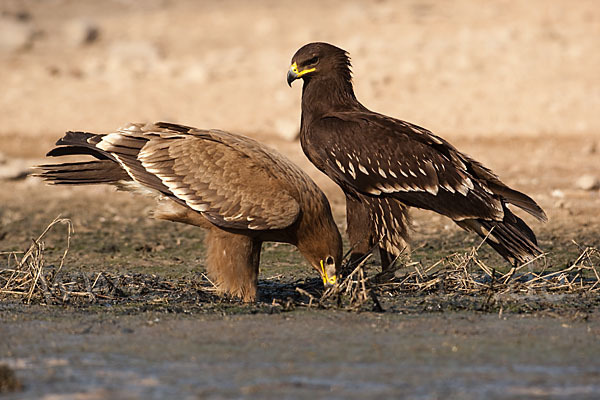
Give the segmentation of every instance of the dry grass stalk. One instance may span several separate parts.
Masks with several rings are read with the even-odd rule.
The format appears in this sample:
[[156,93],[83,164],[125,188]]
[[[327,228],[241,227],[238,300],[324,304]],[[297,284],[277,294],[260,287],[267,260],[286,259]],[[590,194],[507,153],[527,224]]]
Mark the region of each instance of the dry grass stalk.
[[[364,310],[367,304],[371,304],[373,310],[384,311],[378,299],[378,295],[429,294],[437,292],[468,295],[481,295],[486,297],[484,308],[491,302],[494,295],[508,293],[514,294],[525,293],[529,294],[545,292],[564,293],[596,292],[600,291],[600,275],[598,270],[600,263],[600,251],[593,247],[580,248],[581,253],[574,262],[558,271],[548,272],[545,255],[541,255],[521,265],[513,267],[507,272],[503,273],[485,264],[477,254],[482,242],[467,253],[455,253],[426,267],[417,262],[409,262],[407,257],[396,264],[396,270],[378,274],[368,277],[366,265],[367,257],[334,287],[327,289],[318,299],[318,282],[311,286],[305,286],[307,290],[297,287],[295,291],[308,300],[308,304],[299,299],[294,300],[296,305],[312,307],[316,301],[321,308],[335,307],[355,311]],[[539,272],[531,272],[534,266]],[[401,270],[408,271],[401,275]]]
[[329,308],[334,304],[338,307],[353,310],[360,310],[369,299],[373,299],[375,303],[375,308],[380,307],[379,302],[374,298],[375,294],[371,292],[371,286],[368,282],[369,280],[365,273],[364,266],[372,254],[369,254],[363,258],[349,275],[348,275],[337,285],[327,289],[323,294],[319,300],[320,307]]
[[[521,265],[513,267],[506,273],[502,273],[487,265],[478,256],[478,251],[483,242],[467,253],[455,253],[428,266],[423,266],[417,262],[398,262],[396,271],[389,271],[367,278],[364,266],[366,259],[353,270],[338,286],[329,289],[324,293],[318,303],[323,307],[329,307],[334,299],[338,307],[353,310],[361,310],[369,299],[373,300],[374,309],[381,310],[377,295],[382,293],[395,294],[426,294],[435,292],[454,293],[468,295],[486,295],[488,304],[494,294],[513,293],[539,293],[543,292],[564,293],[600,292],[600,250],[594,247],[579,247],[581,252],[574,262],[558,271],[548,272],[545,255],[541,255]],[[535,265],[540,272],[530,272]],[[404,274],[400,274],[400,269],[408,271]]]
[[[414,266],[414,270],[402,275],[397,274],[391,280],[374,285],[380,291],[411,292],[430,292],[438,290],[457,293],[468,294],[488,293],[492,288],[495,293],[541,292],[595,292],[600,290],[600,275],[598,270],[600,263],[600,251],[592,246],[581,249],[581,255],[570,265],[555,272],[546,272],[545,255],[541,255],[524,264],[512,268],[507,272],[503,274],[488,266],[477,255],[477,248],[473,248],[468,254],[457,253],[443,259],[426,268]],[[544,262],[540,272],[525,272],[534,265]]]
[[309,299],[308,308],[311,308],[313,304],[313,303],[316,299],[317,298],[307,291],[299,287],[296,287],[295,290],[302,295],[308,297]]
[[[39,293],[48,299],[49,293],[49,287],[47,279],[57,275],[61,270],[70,247],[70,242],[73,231],[72,222],[68,219],[60,218],[60,216],[53,220],[37,238],[32,240],[32,243],[29,248],[19,260],[17,251],[9,254],[7,268],[0,270],[0,294],[7,294],[24,296],[26,303],[30,303],[35,293]],[[44,255],[45,245],[43,240],[47,233],[58,224],[63,224],[67,226],[67,233],[66,246],[61,258],[59,266],[50,276],[46,276],[44,271],[45,263]],[[16,264],[14,268],[10,268],[10,262],[11,256],[15,260]]]
[[[9,297],[20,298],[27,304],[38,301],[48,304],[56,303],[81,302],[94,303],[100,300],[107,301],[120,301],[143,297],[153,303],[167,303],[173,299],[185,298],[192,299],[202,298],[211,301],[215,299],[216,287],[204,276],[172,281],[160,278],[154,275],[128,274],[115,276],[104,272],[90,274],[80,273],[62,273],[65,260],[69,250],[73,229],[70,220],[56,217],[32,243],[27,251],[21,253],[15,252],[5,252],[1,254],[8,254],[7,268],[0,268],[0,299]],[[49,231],[59,224],[67,225],[66,244],[58,266],[47,265],[45,258],[45,248],[44,239]],[[15,266],[10,266],[12,260]]]
[[[456,253],[427,266],[404,259],[397,263],[397,270],[368,276],[366,265],[370,254],[355,266],[346,265],[351,271],[337,286],[330,288],[320,295],[321,282],[317,278],[306,282],[277,282],[281,276],[267,278],[261,289],[272,294],[273,302],[285,302],[285,310],[297,305],[311,307],[315,305],[326,308],[338,307],[350,310],[363,310],[370,304],[373,310],[383,311],[377,296],[382,293],[394,295],[411,294],[427,294],[436,292],[486,296],[489,302],[492,294],[549,292],[564,293],[600,292],[600,251],[594,247],[581,247],[575,243],[581,253],[570,265],[557,271],[548,272],[543,255],[527,263],[512,268],[505,273],[497,272],[477,256],[479,245],[467,253]],[[100,301],[127,301],[138,300],[153,304],[167,304],[177,301],[219,301],[218,290],[206,276],[201,275],[179,280],[170,280],[152,275],[132,274],[114,275],[103,272],[90,274],[61,272],[69,249],[73,229],[70,220],[56,217],[25,252],[6,252],[0,253],[8,256],[6,268],[0,268],[0,299],[9,297],[20,298],[27,303],[38,301],[47,304],[73,302],[94,303]],[[46,264],[44,236],[58,224],[67,225],[66,245],[57,268]],[[532,272],[534,264],[539,271]]]

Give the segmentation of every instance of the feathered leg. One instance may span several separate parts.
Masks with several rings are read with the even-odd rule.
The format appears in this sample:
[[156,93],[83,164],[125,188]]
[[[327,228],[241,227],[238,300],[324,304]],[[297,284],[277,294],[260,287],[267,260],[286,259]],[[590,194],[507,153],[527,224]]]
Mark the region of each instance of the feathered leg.
[[347,195],[346,200],[347,224],[347,232],[352,249],[351,260],[353,264],[359,260],[375,246],[379,248],[380,257],[383,271],[388,270],[395,259],[407,248],[408,228],[409,222],[407,208],[399,202],[392,199],[362,196],[354,197]]
[[357,264],[372,248],[376,242],[374,237],[375,231],[373,228],[371,219],[368,211],[364,204],[354,197],[346,195],[346,208],[347,232],[351,248],[350,261],[352,265]]
[[216,227],[209,230],[206,237],[207,249],[207,271],[209,276],[221,291],[241,298],[245,302],[251,302],[256,299],[260,256],[262,241],[243,235],[226,232]]

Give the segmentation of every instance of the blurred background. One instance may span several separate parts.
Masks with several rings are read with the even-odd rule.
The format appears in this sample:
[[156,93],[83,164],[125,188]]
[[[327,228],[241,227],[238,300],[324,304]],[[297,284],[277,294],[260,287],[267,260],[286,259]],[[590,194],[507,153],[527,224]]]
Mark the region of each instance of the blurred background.
[[597,0],[478,1],[474,0],[340,1],[304,0],[300,2],[268,0],[247,1],[91,0],[1,0],[0,5],[0,150],[10,154],[41,155],[34,143],[48,145],[66,129],[101,131],[113,129],[129,121],[167,120],[200,127],[215,127],[252,135],[293,138],[299,126],[301,84],[289,89],[284,78],[292,55],[303,43],[325,40],[349,51],[353,61],[357,97],[369,108],[423,125],[443,136],[478,135],[561,135],[600,134],[600,8]]
[[[556,235],[566,242],[588,228],[585,238],[597,238],[600,177],[597,143],[600,137],[600,7],[597,0],[453,1],[416,0],[394,1],[316,0],[196,1],[144,0],[0,0],[0,181],[24,177],[66,130],[109,131],[130,122],[170,121],[203,128],[218,128],[252,136],[282,151],[309,172],[332,200],[337,219],[343,224],[344,200],[336,186],[307,162],[295,138],[299,130],[301,83],[289,88],[285,79],[291,58],[298,48],[311,41],[326,41],[348,50],[352,58],[356,93],[360,101],[370,109],[416,123],[439,134],[498,173],[506,183],[533,196],[548,212],[552,221],[540,235],[549,244]],[[28,185],[5,187],[7,205],[21,192],[26,202],[33,196],[69,196],[72,189],[45,189],[39,181],[27,178]],[[426,227],[456,229],[449,221],[430,214]],[[416,218],[415,232],[430,237]]]

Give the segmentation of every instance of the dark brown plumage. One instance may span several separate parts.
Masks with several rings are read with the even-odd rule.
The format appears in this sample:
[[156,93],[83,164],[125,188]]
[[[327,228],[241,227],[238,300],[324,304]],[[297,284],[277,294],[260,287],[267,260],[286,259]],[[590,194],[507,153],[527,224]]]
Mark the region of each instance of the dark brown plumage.
[[309,177],[287,158],[249,138],[217,130],[204,130],[168,123],[149,124],[131,124],[111,134],[96,134],[80,132],[67,132],[47,156],[88,155],[95,157],[95,161],[42,165],[39,176],[53,184],[86,184],[109,183],[125,189],[145,192],[158,198],[159,204],[153,215],[157,218],[195,225],[209,230],[207,237],[208,248],[207,267],[209,274],[221,290],[249,301],[255,300],[261,246],[263,241],[287,242],[295,245],[322,277],[325,285],[334,284],[342,261],[342,242],[325,195]]
[[516,205],[543,222],[547,219],[545,213],[530,197],[508,187],[491,171],[455,148],[448,142],[424,128],[370,111],[356,99],[351,80],[350,61],[346,51],[326,43],[311,43],[299,49],[292,59],[292,65],[287,75],[288,84],[299,78],[303,79],[301,128],[300,137],[303,150],[309,159],[343,189],[346,195],[348,231],[355,258],[363,254],[371,243],[379,243],[384,269],[392,256],[399,255],[406,245],[407,235],[407,207],[416,207],[433,211],[451,218],[461,227],[478,234],[509,262],[522,263],[541,253],[532,230],[508,209],[507,204]]

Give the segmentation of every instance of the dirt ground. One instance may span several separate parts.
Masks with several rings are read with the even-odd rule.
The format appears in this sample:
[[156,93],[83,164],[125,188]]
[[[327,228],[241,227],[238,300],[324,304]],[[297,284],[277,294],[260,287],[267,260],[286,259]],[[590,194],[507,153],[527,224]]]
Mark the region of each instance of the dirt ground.
[[[2,0],[0,10],[0,270],[10,265],[9,253],[24,251],[58,214],[71,220],[75,229],[63,270],[72,274],[126,274],[182,282],[202,278],[204,256],[201,230],[147,218],[153,202],[105,187],[47,187],[35,178],[22,176],[27,167],[42,162],[45,153],[65,130],[109,131],[130,121],[171,121],[204,128],[218,128],[251,136],[281,151],[307,170],[328,195],[340,228],[344,230],[344,205],[341,191],[308,163],[294,137],[299,129],[300,85],[288,88],[284,80],[292,54],[309,41],[328,41],[346,49],[352,57],[357,97],[369,108],[425,126],[497,172],[505,183],[532,196],[546,210],[550,221],[544,225],[524,215],[545,251],[548,270],[568,267],[586,246],[600,248],[600,73],[600,9],[596,1],[421,1],[300,1],[86,1],[64,0],[40,1]],[[114,398],[305,398],[312,397],[353,398],[401,396],[418,399],[596,398],[600,392],[599,299],[597,293],[520,293],[484,309],[485,296],[434,293],[382,296],[385,313],[285,308],[285,299],[293,294],[296,283],[309,288],[316,276],[291,246],[267,244],[261,266],[262,303],[249,306],[200,294],[160,302],[143,296],[121,300],[44,305],[43,299],[26,306],[17,298],[0,299],[0,362],[13,370],[25,389],[6,398],[87,399]],[[425,267],[453,253],[469,252],[480,241],[442,217],[415,210],[410,259]],[[57,266],[66,246],[66,228],[60,224],[44,238],[46,264]],[[478,256],[493,268],[506,272],[508,265],[484,246]]]
[[446,399],[516,399],[533,398],[556,399],[597,399],[600,374],[598,340],[600,324],[597,318],[586,321],[566,321],[550,318],[511,316],[500,319],[495,315],[445,314],[406,315],[390,314],[356,314],[336,311],[302,312],[271,315],[239,315],[229,316],[146,313],[127,316],[107,311],[91,314],[69,309],[49,311],[45,308],[31,307],[20,316],[9,318],[2,333],[15,339],[0,344],[0,349],[28,386],[25,392],[6,396],[7,399],[75,399],[254,398],[258,399],[307,398],[361,399],[369,398]]

